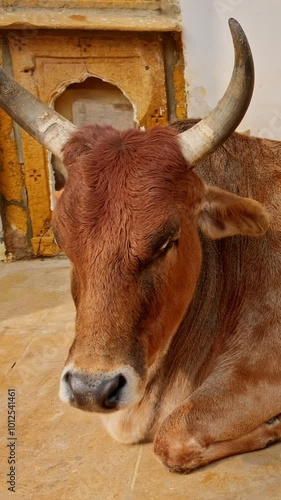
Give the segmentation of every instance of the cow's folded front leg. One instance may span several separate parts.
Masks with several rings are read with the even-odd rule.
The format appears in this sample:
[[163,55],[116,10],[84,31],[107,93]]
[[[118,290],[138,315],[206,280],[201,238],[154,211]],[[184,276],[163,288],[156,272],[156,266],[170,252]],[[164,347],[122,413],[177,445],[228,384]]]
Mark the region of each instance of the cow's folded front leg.
[[281,418],[279,414],[281,410],[281,389],[276,385],[265,384],[263,392],[260,386],[255,388],[249,385],[246,392],[234,394],[233,384],[222,384],[217,389],[210,383],[205,383],[184,403],[165,419],[159,428],[154,441],[154,451],[164,465],[174,472],[187,473],[192,470],[224,457],[264,448],[269,444],[281,440]]
[[208,445],[185,433],[185,436],[181,433],[183,439],[181,443],[177,440],[180,434],[168,437],[158,435],[155,441],[155,449],[164,464],[173,472],[184,473],[188,473],[197,468],[206,465],[211,462],[228,456],[262,449],[271,444],[281,441],[281,414],[260,425],[252,431],[238,438],[231,440],[215,442]]
[[181,406],[165,419],[157,433],[154,442],[154,450],[156,454],[160,459],[164,465],[174,472],[186,473],[201,466],[204,459],[204,451],[206,444],[198,432],[193,432],[192,426],[188,426],[186,416],[192,411],[192,404],[187,404]]

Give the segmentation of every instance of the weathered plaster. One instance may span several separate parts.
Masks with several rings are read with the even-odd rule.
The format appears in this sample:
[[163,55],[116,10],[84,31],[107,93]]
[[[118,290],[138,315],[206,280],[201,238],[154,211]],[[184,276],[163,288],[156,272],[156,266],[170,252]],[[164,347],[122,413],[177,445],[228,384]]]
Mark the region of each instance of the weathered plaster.
[[0,27],[6,28],[26,28],[75,29],[108,30],[113,29],[123,31],[155,31],[160,32],[181,30],[180,11],[177,0],[115,0],[108,1],[100,0],[71,0],[67,2],[60,0],[39,1],[33,0],[5,0],[4,4],[0,9]]

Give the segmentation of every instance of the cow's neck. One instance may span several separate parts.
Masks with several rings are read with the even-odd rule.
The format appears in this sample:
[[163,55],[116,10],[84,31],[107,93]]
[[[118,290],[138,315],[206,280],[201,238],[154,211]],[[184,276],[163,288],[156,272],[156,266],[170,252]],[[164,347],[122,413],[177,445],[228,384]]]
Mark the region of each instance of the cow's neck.
[[159,371],[157,385],[161,377],[162,409],[163,418],[176,406],[199,386],[209,374],[223,349],[224,339],[235,334],[237,314],[233,314],[242,299],[243,291],[243,282],[241,278],[240,251],[241,244],[248,244],[241,238],[228,238],[227,240],[215,241],[202,239],[203,257],[202,267],[194,297],[179,328],[174,337],[166,354]]

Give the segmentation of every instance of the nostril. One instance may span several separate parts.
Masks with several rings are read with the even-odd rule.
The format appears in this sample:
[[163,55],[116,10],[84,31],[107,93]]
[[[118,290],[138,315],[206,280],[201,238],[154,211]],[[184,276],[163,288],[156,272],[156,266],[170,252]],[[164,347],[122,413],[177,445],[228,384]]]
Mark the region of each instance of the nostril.
[[119,401],[121,391],[126,384],[127,382],[125,377],[121,374],[119,374],[113,379],[107,382],[104,386],[104,396],[103,407],[107,409],[114,409],[117,405]]
[[68,372],[66,372],[63,376],[63,381],[67,383],[68,384],[70,384],[70,380],[71,374],[69,370]]
[[74,401],[73,386],[72,388],[71,381],[72,377],[73,377],[70,371],[67,371],[63,376],[62,380],[67,389],[66,388],[69,402],[70,401]]

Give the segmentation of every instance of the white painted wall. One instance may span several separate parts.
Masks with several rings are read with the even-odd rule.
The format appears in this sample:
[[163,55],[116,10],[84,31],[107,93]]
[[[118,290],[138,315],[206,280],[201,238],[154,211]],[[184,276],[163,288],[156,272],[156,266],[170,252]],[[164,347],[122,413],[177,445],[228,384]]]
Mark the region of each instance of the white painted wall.
[[281,30],[280,26],[281,16],[281,0],[180,0],[183,18],[186,67],[186,77],[189,106],[189,117],[203,117],[209,110],[213,108],[224,92],[231,76],[233,63],[233,51],[231,37],[228,25],[228,18],[233,17],[239,21],[246,33],[252,49],[256,71],[256,81],[254,95],[248,111],[238,130],[243,131],[250,130],[251,135],[281,140]]

